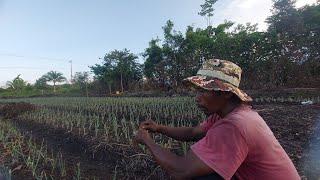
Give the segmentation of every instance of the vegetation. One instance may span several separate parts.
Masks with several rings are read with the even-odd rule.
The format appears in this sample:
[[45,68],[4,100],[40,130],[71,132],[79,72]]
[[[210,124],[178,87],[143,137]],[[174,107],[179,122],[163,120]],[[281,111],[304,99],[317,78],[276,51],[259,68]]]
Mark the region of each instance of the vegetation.
[[[149,119],[168,126],[196,126],[207,117],[197,108],[191,93],[186,97],[88,97],[91,96],[119,96],[115,92],[128,96],[151,91],[164,92],[168,95],[173,96],[171,92],[183,94],[182,87],[182,79],[195,74],[205,59],[216,58],[231,60],[243,68],[242,87],[253,96],[255,109],[266,121],[294,163],[303,179],[307,178],[314,179],[319,178],[320,166],[312,167],[314,159],[303,147],[312,147],[313,143],[307,144],[316,128],[315,123],[317,112],[317,105],[301,106],[302,101],[312,101],[312,103],[320,103],[320,52],[320,3],[298,9],[294,7],[295,0],[274,0],[271,16],[266,20],[270,27],[264,32],[259,32],[255,24],[238,24],[228,21],[213,27],[211,21],[214,16],[214,5],[218,0],[204,0],[199,14],[207,20],[207,27],[203,28],[188,26],[184,33],[174,30],[174,23],[169,19],[163,27],[163,39],[158,38],[150,40],[149,45],[141,55],[145,61],[141,64],[138,63],[139,56],[132,53],[127,49],[110,51],[105,54],[101,63],[90,66],[91,72],[77,72],[67,85],[67,80],[61,72],[51,71],[42,76],[33,84],[29,84],[19,75],[11,81],[7,81],[7,88],[0,90],[0,106],[0,178],[29,179],[169,179],[167,175],[156,163],[144,146],[135,146],[132,141],[140,122]],[[193,142],[179,142],[163,135],[153,134],[155,141],[162,146],[179,155],[185,154]],[[37,97],[39,96],[56,96],[54,97]],[[23,98],[32,96],[35,98]]]
[[[114,172],[109,172],[121,178],[130,177],[139,177],[148,174],[152,177],[158,178],[166,176],[164,172],[155,165],[153,161],[144,148],[133,148],[132,140],[141,120],[152,117],[157,122],[173,126],[192,126],[199,123],[197,119],[202,119],[206,116],[200,112],[195,104],[191,106],[193,98],[176,98],[172,99],[154,98],[148,98],[144,99],[138,98],[55,98],[42,98],[1,100],[1,103],[19,101],[32,102],[37,108],[31,111],[22,110],[12,116],[12,112],[18,109],[26,109],[24,104],[5,105],[1,110],[5,116],[11,119],[16,119],[11,121],[4,121],[6,126],[17,126],[9,129],[13,129],[30,127],[34,129],[41,127],[44,131],[38,139],[31,140],[27,139],[32,149],[35,145],[31,145],[33,141],[40,142],[43,137],[47,137],[50,131],[62,134],[67,134],[69,139],[73,142],[78,141],[83,142],[78,146],[73,143],[74,148],[79,148],[81,151],[86,152],[83,156],[87,156],[94,159],[96,165],[98,158],[114,156],[117,160],[110,160],[114,167],[120,167],[114,169]],[[45,145],[40,144],[34,154],[25,156],[35,160],[34,164],[30,162],[30,172],[36,172],[31,176],[38,177],[43,177],[44,173],[52,175],[54,178],[66,176],[63,169],[70,169],[72,173],[79,168],[75,166],[70,167],[65,163],[59,166],[59,152],[48,153]],[[158,136],[157,141],[166,147],[175,151],[181,154],[185,152],[190,144],[177,142],[164,136]],[[50,159],[58,161],[50,162],[50,171],[43,170],[43,164],[38,163]],[[74,159],[73,165],[76,165],[79,161]],[[39,149],[44,151],[40,157]],[[23,156],[18,156],[25,163]],[[61,136],[56,133],[51,136]],[[54,148],[47,147],[54,152]],[[52,171],[55,173],[47,173]]]
[[20,77],[22,75],[18,75],[13,81],[8,81],[7,84],[8,88],[13,90],[14,91],[20,91],[27,86],[27,82],[25,81]]
[[[25,165],[28,170],[33,178],[38,179],[51,179],[55,176],[57,178],[65,178],[67,174],[66,173],[65,161],[63,160],[62,156],[58,154],[56,155],[52,154],[43,141],[40,145],[35,143],[33,139],[21,134],[17,128],[13,126],[10,122],[1,119],[0,128],[0,139],[2,143],[1,151],[7,153],[5,158],[10,158],[18,160]],[[20,170],[22,168],[22,164],[12,169],[12,171],[7,168],[2,168],[7,172],[3,173],[0,171],[0,175],[3,174],[5,179],[11,179],[12,172]],[[74,171],[73,176],[76,180],[76,167],[74,167]]]
[[66,79],[67,78],[63,77],[63,74],[55,71],[51,71],[49,72],[45,75],[43,77],[47,80],[45,81],[52,82],[53,82],[54,92],[55,94],[56,90],[56,83],[59,82],[57,83],[65,81]]
[[[204,29],[189,26],[184,34],[173,30],[173,22],[169,21],[163,28],[164,32],[164,40],[152,40],[149,45],[144,54],[145,59],[144,68],[145,75],[154,83],[162,88],[166,83],[176,87],[181,85],[181,79],[188,76],[195,74],[204,59],[217,58],[231,60],[240,65],[243,69],[242,86],[246,89],[280,88],[289,87],[318,87],[320,83],[319,79],[320,75],[319,52],[319,33],[320,5],[306,6],[300,9],[294,8],[294,1],[288,0],[276,0],[272,9],[273,13],[267,20],[269,27],[266,32],[261,32],[257,31],[257,25],[248,24],[244,25],[236,25],[232,22],[227,21],[215,27],[209,26]],[[212,10],[210,5],[204,3],[209,11]],[[208,12],[209,18],[213,13]],[[204,15],[208,11],[203,11]]]
[[[156,39],[152,39],[143,53],[145,61],[142,67],[144,76],[146,77],[146,83],[153,88],[165,90],[169,88],[178,89],[182,84],[181,79],[195,74],[205,59],[216,58],[231,60],[239,65],[243,68],[242,84],[242,88],[247,89],[255,89],[301,87],[319,87],[320,81],[320,56],[319,52],[320,22],[320,5],[316,4],[311,6],[306,6],[299,9],[295,8],[295,0],[274,0],[272,14],[266,21],[269,25],[267,32],[258,32],[256,24],[252,24],[238,25],[233,22],[227,21],[214,27],[210,25],[210,20],[213,16],[213,6],[216,1],[212,0],[206,0],[201,6],[200,15],[205,17],[208,21],[208,25],[205,29],[189,26],[184,33],[174,30],[174,23],[169,20],[163,28],[164,36],[164,40]],[[112,88],[113,92],[121,87],[121,90],[130,90],[129,86],[123,87],[118,79],[120,66],[118,69],[113,68],[118,74],[115,78],[110,75],[112,71],[108,70],[109,65],[106,63],[103,65],[96,65],[96,67],[92,67],[92,71],[97,79],[102,83],[113,84],[114,88],[109,87],[109,92]],[[106,59],[115,52],[106,53]],[[139,79],[134,79],[133,83],[137,83]],[[126,71],[128,76],[130,71]]]
[[[8,159],[3,164],[8,175],[12,172],[13,177],[24,177],[59,179],[75,179],[80,177],[84,179],[104,178],[109,177],[124,179],[132,178],[141,179],[168,179],[167,175],[155,162],[144,146],[134,146],[132,140],[140,122],[146,119],[152,119],[159,123],[170,126],[195,126],[207,117],[198,109],[192,97],[166,98],[116,98],[53,97],[49,98],[0,99],[0,139],[2,143],[0,147],[1,160]],[[301,158],[303,151],[303,144],[307,142],[313,130],[313,124],[318,111],[313,111],[311,107],[295,106],[274,104],[270,105],[270,101],[283,101],[283,99],[264,99],[269,102],[268,105],[255,105],[256,110],[261,113],[294,162],[300,173],[305,174],[303,168],[305,164]],[[157,143],[180,155],[185,154],[193,142],[180,142],[158,134],[153,136]],[[10,165],[11,159],[16,159],[16,163]],[[16,174],[22,171],[26,174]],[[23,101],[28,103],[15,103]]]
[[133,85],[142,78],[142,74],[140,65],[136,61],[138,57],[130,52],[129,50],[125,49],[122,51],[115,50],[106,54],[103,60],[105,64],[101,65],[97,64],[91,67],[96,79],[101,81],[107,84],[109,88],[109,93],[111,94],[113,85],[115,89],[120,89],[123,93],[125,89],[129,89],[130,85]]
[[62,95],[66,93],[70,95],[102,96],[115,94],[115,92],[140,92],[144,90],[154,90],[167,91],[171,89],[178,92],[182,85],[181,79],[195,74],[205,59],[215,58],[231,60],[242,67],[243,71],[241,89],[257,89],[302,88],[319,88],[320,82],[320,55],[319,51],[320,43],[320,4],[309,5],[296,9],[294,0],[274,0],[272,15],[265,21],[270,25],[265,32],[258,31],[257,25],[248,23],[244,25],[228,21],[212,27],[211,20],[214,16],[214,5],[217,0],[205,0],[201,7],[199,14],[207,19],[208,24],[207,28],[200,28],[188,26],[184,32],[174,30],[174,23],[169,19],[163,27],[163,39],[151,39],[149,45],[141,55],[144,60],[142,64],[137,63],[138,57],[127,49],[108,51],[102,59],[102,64],[96,64],[90,67],[94,77],[93,81],[89,81],[90,72],[77,72],[71,81],[73,85],[61,87],[60,83],[66,80],[61,73],[53,71],[49,72],[38,79],[34,85],[28,84],[19,76],[7,84],[7,90],[0,90],[0,97],[6,97],[35,96],[52,94],[50,90],[51,86],[46,83],[53,82],[53,94]]

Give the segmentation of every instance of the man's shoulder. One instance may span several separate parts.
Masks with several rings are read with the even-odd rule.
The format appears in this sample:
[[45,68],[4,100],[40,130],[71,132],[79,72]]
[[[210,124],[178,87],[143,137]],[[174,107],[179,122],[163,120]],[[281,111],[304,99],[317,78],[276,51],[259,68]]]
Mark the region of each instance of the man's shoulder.
[[231,114],[223,120],[222,124],[223,123],[229,124],[235,126],[241,132],[246,134],[248,131],[252,131],[252,129],[257,129],[257,127],[264,127],[268,129],[268,127],[264,120],[263,119],[256,111],[252,109],[253,108],[249,106],[247,107],[242,108]]
[[220,118],[218,114],[213,114],[209,116],[206,120],[206,122],[210,124],[211,128],[223,128],[233,126],[238,129],[242,132],[247,129],[256,126],[260,126],[261,124],[265,124],[264,120],[263,119],[251,106],[247,105],[242,105],[236,109],[225,117],[224,118]]
[[226,119],[232,121],[230,122],[242,123],[246,123],[248,121],[257,121],[263,120],[261,116],[251,107],[253,106],[246,105],[242,105],[234,111],[235,112],[230,113],[230,115],[226,117]]

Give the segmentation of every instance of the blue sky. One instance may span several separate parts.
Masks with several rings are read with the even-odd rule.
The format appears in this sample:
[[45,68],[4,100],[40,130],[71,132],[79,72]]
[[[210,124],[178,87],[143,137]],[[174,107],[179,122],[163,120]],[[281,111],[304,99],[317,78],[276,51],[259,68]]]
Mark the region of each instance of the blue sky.
[[[204,27],[206,22],[198,13],[203,0],[104,0],[0,0],[0,1],[0,86],[4,86],[6,81],[11,80],[19,74],[24,79],[32,83],[42,75],[51,70],[61,71],[68,79],[70,75],[70,67],[69,60],[73,60],[73,71],[89,71],[88,66],[100,63],[99,57],[103,57],[105,53],[115,49],[127,49],[136,54],[143,52],[151,38],[162,37],[162,27],[169,18],[174,22],[176,30],[184,31],[187,26]],[[264,30],[267,26],[264,22],[265,18],[270,15],[272,0],[219,0],[215,6],[214,24],[221,23],[226,19],[241,23],[251,22],[258,23],[260,30]],[[315,2],[317,0],[298,0],[297,6]]]

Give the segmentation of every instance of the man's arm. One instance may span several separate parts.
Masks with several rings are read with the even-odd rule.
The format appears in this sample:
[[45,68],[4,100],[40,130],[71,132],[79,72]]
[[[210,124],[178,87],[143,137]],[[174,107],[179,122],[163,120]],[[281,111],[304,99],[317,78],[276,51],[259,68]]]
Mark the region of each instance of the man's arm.
[[174,127],[164,126],[160,125],[158,132],[177,140],[182,141],[197,141],[203,138],[206,134],[206,133],[200,126],[192,127]]
[[152,139],[149,134],[146,130],[140,129],[136,137],[136,142],[145,144],[151,152],[159,165],[169,173],[169,174],[176,179],[181,179],[190,178],[207,175],[215,172],[212,169],[199,159],[191,150],[184,156],[179,156],[163,148],[155,143]]
[[155,132],[163,134],[177,140],[182,141],[196,141],[202,139],[206,134],[206,133],[200,126],[192,127],[171,127],[162,125],[158,125],[158,124],[151,120],[148,120],[141,123],[140,127],[146,130],[148,130],[152,132]]

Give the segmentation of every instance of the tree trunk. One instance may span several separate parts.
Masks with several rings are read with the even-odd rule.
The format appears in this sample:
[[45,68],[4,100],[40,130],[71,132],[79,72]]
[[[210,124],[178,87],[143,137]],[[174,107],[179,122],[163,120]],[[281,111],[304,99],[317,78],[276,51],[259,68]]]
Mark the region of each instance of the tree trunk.
[[109,94],[111,95],[112,94],[111,89],[111,83],[109,86]]
[[56,82],[54,80],[53,84],[54,82],[54,93],[56,93],[56,85],[55,84]]
[[86,87],[86,95],[88,98],[88,90],[87,83],[85,83]]
[[121,92],[123,92],[124,91],[123,86],[123,80],[122,73],[120,74],[121,78],[120,76],[121,80]]

